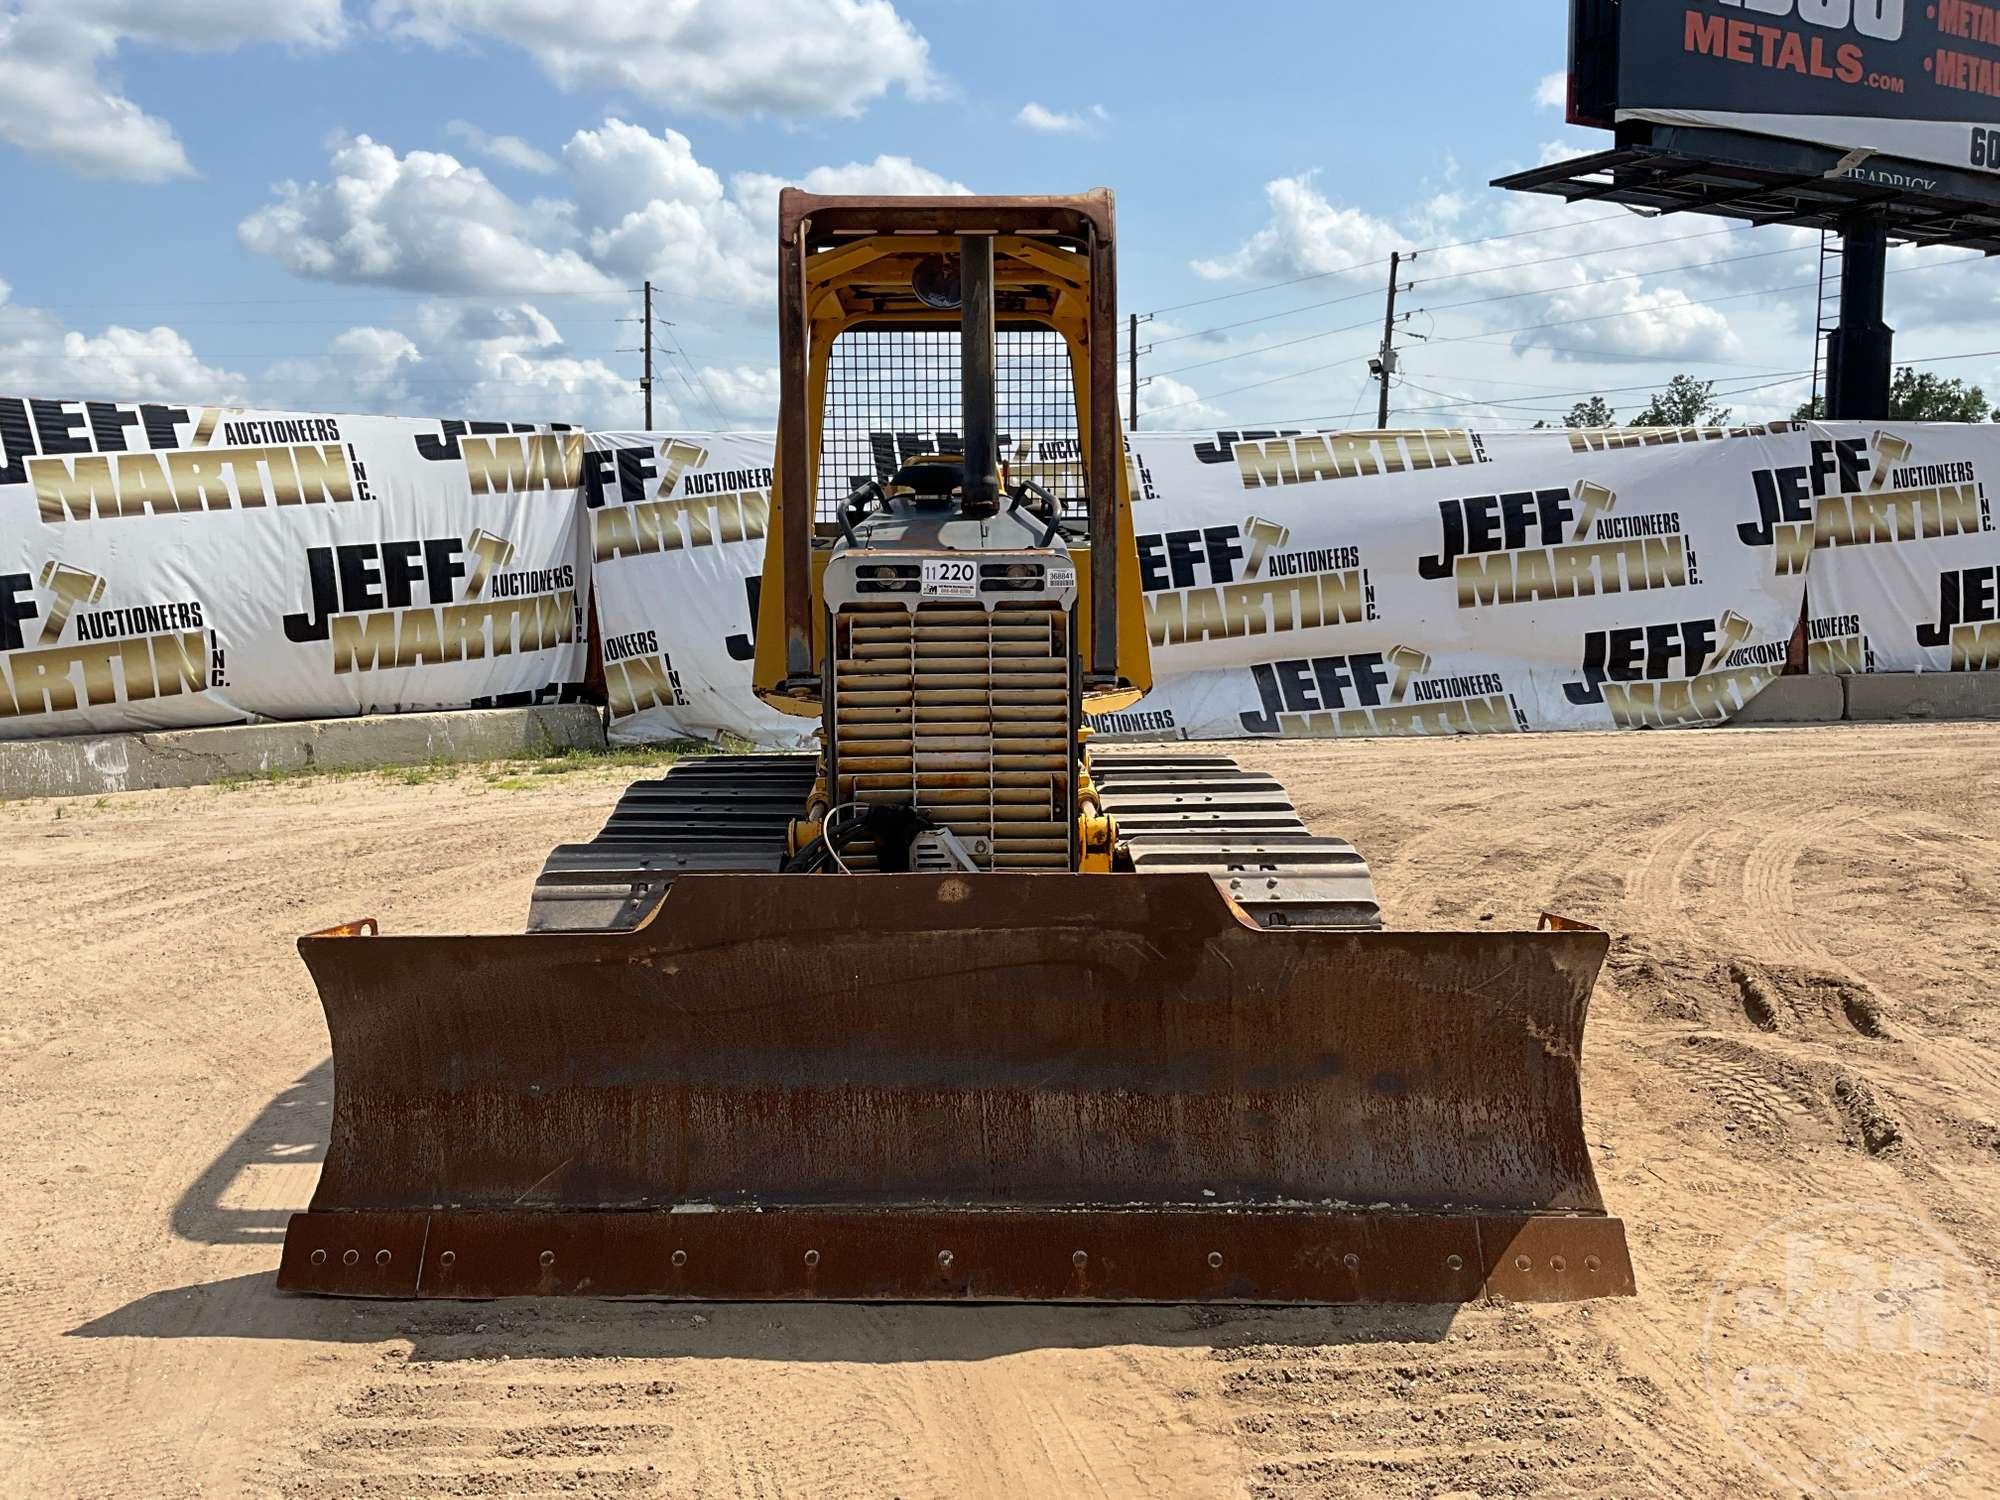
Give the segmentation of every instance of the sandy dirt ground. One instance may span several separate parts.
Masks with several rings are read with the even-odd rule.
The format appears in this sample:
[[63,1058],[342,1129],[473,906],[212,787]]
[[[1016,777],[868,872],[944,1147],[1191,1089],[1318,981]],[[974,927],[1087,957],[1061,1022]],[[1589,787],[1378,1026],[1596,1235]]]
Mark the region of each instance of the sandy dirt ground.
[[1640,1296],[1559,1307],[1315,1311],[567,1304],[360,1304],[278,1297],[271,1285],[286,1214],[308,1200],[324,1145],[330,1078],[323,1021],[292,938],[371,912],[393,930],[519,930],[533,872],[550,844],[590,835],[631,771],[387,775],[0,805],[0,1161],[0,1493],[27,1495],[477,1496],[552,1493],[684,1496],[1363,1495],[2000,1495],[2000,1424],[1981,1309],[2000,1285],[2000,727],[1909,727],[1233,747],[1287,779],[1311,823],[1362,845],[1395,926],[1528,925],[1548,906],[1615,934],[1587,1036],[1585,1114],[1607,1200],[1629,1225]]

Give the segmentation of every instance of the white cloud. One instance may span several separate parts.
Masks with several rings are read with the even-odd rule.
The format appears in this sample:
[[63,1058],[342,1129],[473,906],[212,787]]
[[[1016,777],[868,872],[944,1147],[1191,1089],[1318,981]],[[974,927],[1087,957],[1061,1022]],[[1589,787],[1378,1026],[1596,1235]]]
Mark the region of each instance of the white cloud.
[[1627,280],[1582,287],[1553,294],[1543,303],[1536,321],[1570,324],[1515,334],[1515,348],[1524,349],[1544,345],[1561,346],[1569,358],[1579,358],[1577,351],[1608,351],[1623,355],[1653,355],[1693,360],[1731,358],[1742,350],[1725,312],[1711,306],[1702,306],[1677,286],[1645,289],[1643,283]]
[[272,42],[305,46],[338,45],[349,33],[340,0],[134,0],[23,0],[25,10],[66,15],[84,23],[105,26],[125,35],[154,44],[196,50],[230,50],[244,42]]
[[140,329],[111,324],[94,335],[68,328],[50,311],[11,303],[8,284],[0,280],[0,389],[69,398],[113,398],[125,400],[199,400],[212,405],[240,402],[247,387],[241,375],[204,364],[183,334],[164,326]]
[[[1389,213],[1342,202],[1308,173],[1267,183],[1268,216],[1231,245],[1190,264],[1234,300],[1189,309],[1152,325],[1158,352],[1142,362],[1142,373],[1184,380],[1233,422],[1346,422],[1378,339],[1389,252],[1402,250],[1399,345],[1410,390],[1395,397],[1395,408],[1474,416],[1483,408],[1449,406],[1466,389],[1484,393],[1496,420],[1522,424],[1559,415],[1591,388],[1658,387],[1677,369],[1720,380],[1781,381],[1811,365],[1812,291],[1818,235],[1781,230],[1743,231],[1710,220],[1641,218],[1598,203],[1571,205],[1540,195],[1431,193]],[[1928,273],[1906,278],[1911,327],[1934,316],[1929,300],[1956,286],[1976,321],[1992,320],[2000,304],[1971,280]],[[1643,394],[1609,398],[1627,413],[1643,404]],[[1556,143],[1543,156],[1574,154],[1574,144]],[[1748,412],[1763,395],[1736,403]]]
[[634,419],[636,400],[633,378],[570,349],[551,320],[530,303],[475,305],[430,303],[419,308],[412,328],[355,327],[336,335],[322,355],[279,362],[258,383],[274,404],[401,414],[460,414],[482,419],[596,422]]
[[650,103],[733,118],[854,116],[895,86],[922,98],[935,90],[926,41],[888,0],[375,0],[373,21],[393,34],[443,48],[493,38],[525,49],[562,87],[599,94],[623,89]]
[[0,14],[0,139],[87,175],[153,181],[190,174],[193,169],[170,125],[118,94],[116,87],[99,76],[99,69],[116,47],[115,32],[45,17]]
[[1017,122],[1033,130],[1046,133],[1078,133],[1087,129],[1093,121],[1101,122],[1109,118],[1108,112],[1100,105],[1091,106],[1087,113],[1065,112],[1050,109],[1035,101],[1028,101],[1017,114]]
[[740,204],[730,198],[718,173],[697,160],[687,137],[669,129],[657,134],[613,118],[594,130],[578,130],[562,150],[562,168],[573,194],[572,214],[591,261],[629,285],[650,277],[674,293],[753,303],[764,297],[772,258]]
[[1212,280],[1239,278],[1278,279],[1328,272],[1364,261],[1387,261],[1388,254],[1408,243],[1391,225],[1359,209],[1336,206],[1313,184],[1314,173],[1275,179],[1265,185],[1271,219],[1233,252],[1192,262],[1196,274]]
[[492,135],[467,121],[454,119],[445,125],[445,135],[461,142],[471,151],[522,171],[545,175],[556,171],[557,164],[554,158],[515,135]]
[[1566,109],[1568,102],[1569,75],[1565,70],[1545,74],[1539,81],[1534,92],[1534,102],[1538,107],[1548,109]]
[[608,119],[599,128],[576,131],[555,165],[571,196],[517,203],[477,170],[447,154],[413,151],[404,156],[364,136],[334,141],[326,180],[278,185],[276,201],[248,216],[238,228],[244,244],[303,276],[345,283],[371,283],[421,291],[481,294],[608,294],[650,278],[668,293],[756,306],[771,299],[774,280],[773,242],[778,188],[789,179],[818,192],[962,193],[966,188],[901,156],[817,167],[794,179],[744,172],[728,181],[697,159],[686,136]]
[[88,0],[16,0],[0,8],[0,140],[88,175],[151,182],[192,174],[194,168],[170,124],[125,96],[118,80],[107,71],[122,43],[135,42],[190,51],[230,50],[243,43],[268,42],[314,47],[335,45],[347,34],[339,0]]
[[778,193],[783,186],[793,185],[820,194],[955,196],[971,192],[965,184],[936,173],[903,156],[878,155],[873,161],[821,166],[791,179],[768,173],[742,172],[731,178],[732,196],[757,228],[760,255],[776,235]]
[[1155,376],[1143,382],[1138,396],[1142,430],[1199,431],[1222,424],[1225,420],[1222,409],[1200,399],[1194,388],[1170,376]]
[[376,284],[416,290],[491,293],[612,293],[619,286],[571,248],[551,242],[560,237],[561,213],[517,205],[479,172],[447,154],[415,151],[399,158],[393,149],[362,136],[334,140],[328,182],[280,183],[277,201],[253,213],[238,226],[245,247],[274,258],[295,274],[341,283]]
[[[925,40],[888,0],[374,0],[367,16],[376,32],[440,47],[495,41],[524,48],[564,87],[597,92],[623,90],[653,104],[736,118],[769,115],[787,119],[855,116],[894,87],[920,98],[937,93]],[[150,182],[190,175],[196,170],[171,123],[128,96],[111,68],[123,49],[139,45],[191,52],[229,51],[248,43],[331,49],[353,38],[358,28],[336,0],[0,0],[0,140],[88,175]],[[472,150],[522,170],[548,172],[549,157],[519,138],[466,128],[452,133]]]
[[[561,421],[610,428],[637,426],[642,413],[635,368],[621,370],[570,345],[551,318],[530,302],[425,302],[414,305],[395,327],[362,325],[338,332],[318,354],[277,360],[259,374],[230,369],[202,360],[185,334],[171,327],[107,326],[94,333],[68,327],[50,310],[15,304],[6,281],[0,279],[0,390],[53,397],[528,421]],[[776,369],[753,363],[682,364],[661,349],[654,421],[664,427],[710,429],[722,424],[756,430],[773,426],[777,401]]]
[[[796,185],[818,194],[945,195],[967,195],[971,190],[963,184],[921,166],[908,157],[883,154],[871,161],[814,167],[795,180]],[[751,198],[767,189],[771,195],[770,212],[775,216],[775,192],[786,180],[772,175],[743,173],[731,179],[737,196],[755,211]]]
[[[643,417],[635,370],[619,370],[570,346],[551,319],[531,303],[431,303],[421,304],[408,328],[354,327],[336,336],[321,355],[283,361],[254,383],[261,397],[274,405],[414,415],[461,415],[483,419],[568,422],[603,428],[635,428]],[[684,367],[662,348],[656,368],[654,423],[664,428],[769,427],[775,422],[776,370],[754,365]]]

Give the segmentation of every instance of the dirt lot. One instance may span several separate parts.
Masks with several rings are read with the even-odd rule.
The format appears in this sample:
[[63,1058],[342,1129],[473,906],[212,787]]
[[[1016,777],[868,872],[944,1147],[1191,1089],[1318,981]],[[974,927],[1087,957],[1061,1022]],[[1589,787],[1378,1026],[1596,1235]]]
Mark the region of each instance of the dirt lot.
[[[329,1078],[323,1022],[291,938],[369,912],[396,931],[517,929],[545,848],[592,831],[632,771],[421,773],[0,805],[6,941],[0,948],[0,1492],[25,1495],[471,1496],[552,1492],[689,1496],[1799,1494],[1905,1485],[1903,1495],[2000,1495],[2000,1429],[1980,1298],[2000,1288],[2000,727],[1921,727],[1236,747],[1286,778],[1314,826],[1351,835],[1371,858],[1394,925],[1529,924],[1545,905],[1617,935],[1588,1034],[1585,1108],[1606,1196],[1630,1227],[1639,1298],[1564,1307],[1385,1312],[343,1303],[279,1298],[270,1285],[286,1214],[308,1199],[324,1139]],[[1733,1296],[1778,1269],[1825,1292],[1811,1339],[1784,1307]],[[1887,1278],[1856,1306],[1836,1294],[1879,1260]],[[1798,1213],[1790,1240],[1759,1235]]]

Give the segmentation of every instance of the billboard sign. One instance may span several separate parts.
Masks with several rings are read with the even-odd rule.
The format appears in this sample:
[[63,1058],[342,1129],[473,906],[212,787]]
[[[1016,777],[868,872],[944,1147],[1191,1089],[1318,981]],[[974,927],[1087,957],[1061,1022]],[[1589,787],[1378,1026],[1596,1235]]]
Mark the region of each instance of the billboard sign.
[[1733,130],[2000,175],[2000,0],[1987,4],[1966,0],[1574,0],[1572,30],[1572,122],[1608,126],[1629,121]]

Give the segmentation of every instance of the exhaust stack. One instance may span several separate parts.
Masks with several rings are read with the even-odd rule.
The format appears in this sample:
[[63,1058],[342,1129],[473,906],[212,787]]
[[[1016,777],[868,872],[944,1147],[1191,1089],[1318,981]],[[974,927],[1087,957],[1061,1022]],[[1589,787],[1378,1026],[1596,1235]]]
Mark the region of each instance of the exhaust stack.
[[998,466],[994,268],[993,239],[986,235],[963,235],[959,238],[961,274],[961,415],[965,470],[962,511],[968,515],[988,515],[998,510],[997,470]]

